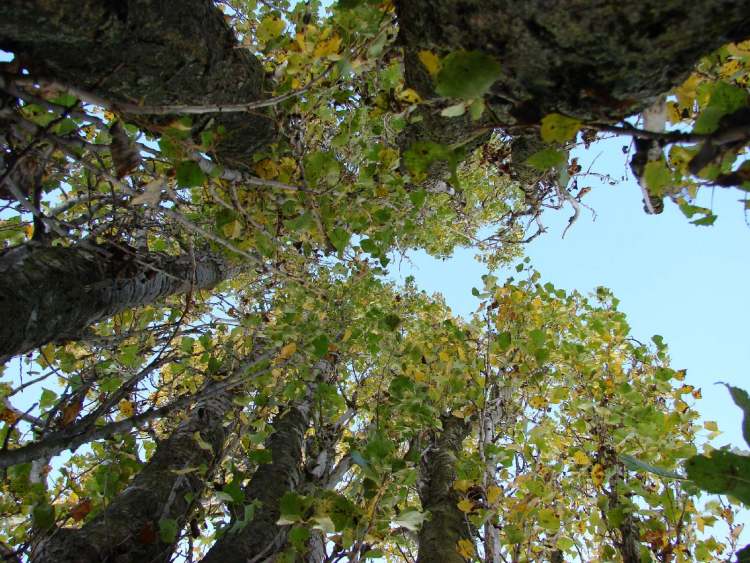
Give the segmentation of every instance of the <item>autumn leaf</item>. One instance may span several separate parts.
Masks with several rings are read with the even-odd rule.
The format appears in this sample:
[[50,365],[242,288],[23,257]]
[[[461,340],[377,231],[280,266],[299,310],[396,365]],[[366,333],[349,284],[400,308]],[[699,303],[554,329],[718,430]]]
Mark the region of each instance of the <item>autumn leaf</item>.
[[126,399],[123,399],[117,404],[121,414],[126,418],[132,417],[134,413],[134,407],[132,403]]
[[464,539],[460,539],[457,544],[457,551],[460,555],[466,559],[471,560],[474,558],[475,553],[474,544],[470,540]]
[[582,124],[580,120],[562,115],[557,113],[547,114],[542,120],[541,129],[541,134],[542,140],[548,143],[564,143],[574,139]]
[[130,139],[121,122],[118,120],[111,126],[109,131],[112,137],[112,141],[110,145],[110,148],[118,179],[126,176],[138,166],[141,160],[140,153],[135,143]]
[[433,52],[426,50],[422,50],[418,52],[418,57],[420,61],[424,66],[427,70],[430,75],[434,77],[439,72],[440,68],[440,59]]
[[92,503],[90,499],[84,499],[74,506],[70,511],[70,516],[77,522],[81,521],[88,515],[92,508]]

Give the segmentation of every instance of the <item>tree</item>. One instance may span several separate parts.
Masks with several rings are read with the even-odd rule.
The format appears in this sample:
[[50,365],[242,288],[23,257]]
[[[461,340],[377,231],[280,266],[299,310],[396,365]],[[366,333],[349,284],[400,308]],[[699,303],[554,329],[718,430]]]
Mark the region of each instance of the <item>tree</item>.
[[[472,319],[456,318],[440,298],[382,280],[393,257],[415,247],[444,258],[458,246],[472,246],[494,270],[522,256],[524,242],[542,233],[542,210],[570,206],[572,227],[583,205],[573,147],[613,133],[634,138],[630,166],[642,182],[645,211],[655,214],[669,197],[698,225],[710,225],[716,216],[695,204],[696,192],[706,186],[747,188],[749,46],[744,5],[716,0],[688,7],[675,2],[577,3],[340,0],[325,17],[319,2],[253,1],[23,2],[12,0],[0,6],[0,46],[15,56],[0,69],[0,196],[3,200],[0,304],[9,319],[0,330],[0,356],[10,377],[2,382],[0,467],[3,472],[1,547],[7,559],[38,561],[233,560],[328,561],[376,559],[416,561],[710,561],[736,551],[739,531],[726,501],[698,502],[699,488],[749,502],[740,475],[747,459],[728,451],[697,453],[697,415],[688,403],[701,397],[671,366],[661,337],[646,345],[634,339],[614,297],[602,287],[590,298],[556,289],[523,261],[506,281],[487,275],[475,293],[483,302]],[[731,528],[724,543],[704,531],[720,519]],[[733,400],[747,413],[747,395],[731,387]],[[31,381],[15,377],[16,368],[31,372]]]

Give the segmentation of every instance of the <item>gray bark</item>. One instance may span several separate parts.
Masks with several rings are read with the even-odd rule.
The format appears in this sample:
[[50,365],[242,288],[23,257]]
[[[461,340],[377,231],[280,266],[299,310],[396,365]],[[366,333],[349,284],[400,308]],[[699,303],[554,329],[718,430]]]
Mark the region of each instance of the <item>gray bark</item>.
[[[481,132],[493,128],[504,128],[516,136],[538,137],[538,125],[545,115],[555,112],[592,122],[615,123],[648,107],[661,95],[684,80],[701,57],[729,42],[750,37],[750,11],[745,3],[732,0],[712,0],[696,3],[685,3],[679,0],[631,0],[617,1],[563,0],[553,2],[546,0],[396,0],[400,42],[404,45],[405,83],[426,98],[435,97],[433,80],[417,55],[423,48],[442,56],[457,50],[478,51],[494,57],[501,66],[501,74],[485,98],[489,111],[476,123],[467,118],[441,118],[435,109],[419,111],[423,120],[406,128],[399,141],[403,149],[417,140],[429,140],[445,144],[464,144],[469,150],[488,137]],[[536,183],[540,173],[521,164],[528,155],[513,146],[514,169],[520,182],[527,185]]]
[[502,74],[492,88],[487,101],[497,115],[506,117],[507,125],[536,123],[545,114],[557,112],[587,120],[617,120],[650,106],[655,98],[683,80],[699,58],[728,42],[743,39],[749,36],[750,12],[745,3],[731,0],[711,0],[690,4],[675,0],[631,0],[615,1],[565,0],[560,1],[534,0],[519,2],[508,0],[396,0],[400,37],[407,50],[405,71],[407,83],[426,96],[432,94],[432,80],[416,55],[420,49],[430,49],[441,55],[457,50],[479,51],[494,57],[501,65]]
[[190,255],[172,256],[156,253],[131,256],[114,247],[51,247],[28,243],[8,250],[0,255],[0,309],[7,320],[0,325],[0,363],[52,341],[79,339],[87,327],[114,314],[136,306],[150,304],[170,295],[194,289],[210,289],[234,271],[222,257],[208,253],[195,255],[195,265]]
[[420,462],[419,494],[423,510],[430,512],[429,520],[425,521],[419,533],[419,542],[418,563],[464,563],[464,559],[457,551],[458,540],[470,538],[470,531],[464,513],[456,506],[460,499],[453,485],[456,479],[456,456],[461,451],[463,441],[468,435],[472,426],[465,420],[449,415],[442,417],[443,430],[434,436]]
[[[224,21],[222,12],[209,0],[182,0],[176,3],[157,0],[6,0],[0,4],[0,48],[14,52],[33,75],[55,79],[93,93],[114,103],[136,103],[152,106],[180,104],[204,105],[254,102],[262,97],[265,75],[262,66],[248,50],[239,48],[232,31]],[[235,165],[246,163],[251,153],[266,145],[275,135],[273,120],[258,111],[252,113],[208,114],[194,118],[194,133],[198,132],[210,122],[225,128],[226,132],[214,153],[223,163]],[[139,125],[156,132],[172,119],[130,116]]]
[[[58,529],[48,538],[39,544],[31,559],[32,563],[79,563],[145,561],[154,563],[169,561],[175,544],[162,542],[159,535],[159,520],[164,519],[175,519],[179,530],[183,528],[188,518],[191,506],[185,496],[189,494],[198,500],[205,489],[214,466],[220,460],[226,436],[224,425],[225,418],[232,409],[232,390],[225,389],[206,399],[197,402],[186,420],[177,427],[168,439],[158,445],[154,455],[129,486],[102,512],[80,529]],[[199,432],[202,439],[211,446],[209,450],[197,446],[194,432]],[[190,468],[197,470],[183,474],[175,473]]]
[[244,491],[247,504],[256,500],[261,502],[261,506],[250,523],[239,532],[226,534],[218,540],[205,556],[201,563],[243,563],[256,557],[261,561],[280,551],[286,543],[286,534],[288,527],[283,527],[276,524],[280,516],[280,500],[287,491],[296,491],[303,478],[302,460],[304,445],[304,436],[310,421],[311,400],[307,399],[291,405],[288,409],[278,414],[273,423],[274,432],[266,441],[265,447],[272,453],[272,462],[259,466]]

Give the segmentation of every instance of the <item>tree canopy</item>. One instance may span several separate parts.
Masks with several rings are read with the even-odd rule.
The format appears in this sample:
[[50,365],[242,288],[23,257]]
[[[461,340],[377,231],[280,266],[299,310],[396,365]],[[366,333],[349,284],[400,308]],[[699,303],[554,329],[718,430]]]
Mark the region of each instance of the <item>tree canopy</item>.
[[[697,228],[712,226],[717,215],[696,202],[702,189],[734,189],[747,210],[750,172],[746,158],[750,135],[750,11],[738,1],[710,0],[691,6],[671,0],[605,2],[345,0],[324,7],[319,0],[46,1],[6,0],[0,7],[0,47],[13,57],[0,65],[0,303],[1,421],[0,552],[9,561],[405,561],[432,562],[621,561],[750,561],[735,514],[749,499],[750,456],[710,445],[719,428],[694,410],[700,394],[670,362],[664,339],[637,340],[611,291],[600,286],[591,296],[555,288],[523,258],[524,244],[545,233],[544,212],[568,212],[573,229],[589,189],[574,152],[615,134],[628,139],[629,166],[640,184],[645,213],[657,215],[674,203]],[[456,316],[439,296],[387,281],[390,261],[417,248],[443,258],[467,246],[495,272],[474,283],[480,306],[471,319]],[[732,400],[744,413],[743,436],[750,446],[750,400],[744,390],[727,385]]]

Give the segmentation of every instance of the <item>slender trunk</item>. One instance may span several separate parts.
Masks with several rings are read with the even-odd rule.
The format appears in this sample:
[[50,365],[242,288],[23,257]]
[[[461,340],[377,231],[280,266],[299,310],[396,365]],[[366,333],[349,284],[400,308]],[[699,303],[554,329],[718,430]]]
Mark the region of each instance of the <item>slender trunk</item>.
[[[246,49],[240,48],[221,11],[209,0],[181,0],[175,3],[156,0],[6,0],[0,4],[0,48],[14,52],[33,75],[52,78],[90,92],[107,100],[153,106],[189,104],[206,105],[252,102],[262,98],[265,74],[260,62]],[[227,114],[205,114],[192,120],[195,134],[211,123],[226,130],[214,152],[224,162],[243,163],[251,153],[268,143],[274,136],[274,122],[260,112]],[[157,131],[172,119],[130,115],[140,126]]]
[[244,563],[257,557],[260,562],[281,550],[285,546],[287,528],[277,525],[280,514],[280,501],[285,493],[297,489],[303,477],[302,459],[303,455],[304,436],[310,422],[311,399],[307,398],[290,406],[276,416],[273,424],[274,432],[266,441],[265,447],[272,453],[272,462],[259,466],[244,491],[246,502],[261,501],[261,508],[256,510],[254,519],[239,532],[225,534],[212,547],[203,559],[201,563]]
[[188,291],[192,287],[199,289],[211,288],[231,274],[232,270],[222,257],[209,253],[198,254],[193,258],[187,255],[171,256],[160,254],[127,254],[115,247],[50,247],[29,243],[6,250],[0,257],[0,308],[8,321],[0,325],[0,365],[15,355],[26,353],[51,341],[62,341],[80,338],[87,327],[112,315],[130,308],[152,303],[172,294]]
[[[198,499],[207,485],[212,468],[220,461],[226,435],[224,424],[226,416],[232,409],[232,390],[223,390],[207,399],[197,402],[187,419],[176,428],[169,438],[159,444],[153,456],[129,486],[102,512],[80,529],[59,529],[39,545],[31,559],[32,563],[92,563],[106,561],[140,561],[156,563],[170,561],[175,542],[164,542],[160,535],[160,521],[167,518],[176,521],[178,531],[183,528],[188,518],[192,502],[189,498]],[[195,435],[196,431],[211,448],[199,447]]]
[[464,420],[452,415],[442,417],[443,430],[432,439],[420,463],[420,473],[419,494],[423,510],[430,512],[429,518],[423,525],[419,535],[418,563],[464,563],[464,559],[457,550],[459,540],[470,539],[470,531],[464,514],[457,506],[459,497],[453,486],[456,476],[456,457],[462,448],[462,443],[471,430],[471,425]]

